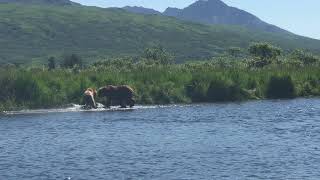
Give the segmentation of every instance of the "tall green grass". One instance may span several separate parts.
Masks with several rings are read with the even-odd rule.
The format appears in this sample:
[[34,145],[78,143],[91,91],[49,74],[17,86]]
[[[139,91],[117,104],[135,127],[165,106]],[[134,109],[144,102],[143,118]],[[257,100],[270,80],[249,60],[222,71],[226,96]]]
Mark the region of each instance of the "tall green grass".
[[136,93],[135,98],[138,104],[158,104],[181,103],[204,102],[237,101],[252,99],[277,98],[287,98],[313,96],[320,96],[320,72],[318,66],[308,66],[300,67],[280,65],[276,66],[270,66],[260,69],[252,69],[241,65],[241,62],[226,66],[218,63],[211,62],[165,65],[146,64],[141,62],[120,62],[116,63],[97,64],[83,69],[57,69],[49,71],[45,69],[25,69],[9,67],[10,68],[0,68],[0,110],[7,110],[27,108],[48,108],[62,106],[72,103],[82,103],[82,95],[85,89],[89,87],[98,88],[110,84],[117,85],[126,84],[132,86]]

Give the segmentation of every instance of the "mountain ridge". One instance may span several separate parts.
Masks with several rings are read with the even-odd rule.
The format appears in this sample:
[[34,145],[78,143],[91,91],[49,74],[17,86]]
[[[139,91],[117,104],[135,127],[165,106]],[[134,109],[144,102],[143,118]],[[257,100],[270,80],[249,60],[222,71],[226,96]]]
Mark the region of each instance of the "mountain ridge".
[[162,13],[153,9],[147,8],[145,8],[141,6],[126,6],[121,9],[124,9],[130,12],[135,13],[141,14],[154,15],[161,15]]
[[81,4],[68,0],[0,0],[0,3],[14,3],[23,4],[46,5],[64,5],[62,6],[67,5],[79,5]]
[[286,51],[296,49],[307,49],[313,52],[320,53],[320,41],[292,34],[273,33],[249,29],[240,26],[222,25],[207,25],[180,20],[172,17],[152,15],[142,15],[128,12],[125,10],[117,8],[103,8],[83,6],[46,6],[32,5],[28,6],[21,4],[2,4],[0,7],[0,63],[13,62],[29,63],[34,61],[41,62],[46,62],[49,56],[61,57],[65,54],[76,53],[88,61],[98,60],[102,58],[130,56],[139,56],[145,48],[159,45],[163,47],[173,54],[179,62],[190,60],[199,60],[206,59],[223,54],[229,47],[239,47],[244,49],[254,42],[268,42],[280,47]]
[[[243,26],[249,28],[263,30],[269,32],[288,33],[292,33],[288,31],[274,25],[265,22],[254,15],[250,13],[240,9],[233,7],[229,6],[221,0],[199,0],[182,9],[169,7],[163,12],[157,15],[171,16],[179,19],[184,20],[205,24],[209,24],[232,25],[236,25]],[[150,9],[144,10],[144,7],[139,7],[140,12],[146,11],[150,11]],[[127,8],[125,9],[130,12],[134,12]]]

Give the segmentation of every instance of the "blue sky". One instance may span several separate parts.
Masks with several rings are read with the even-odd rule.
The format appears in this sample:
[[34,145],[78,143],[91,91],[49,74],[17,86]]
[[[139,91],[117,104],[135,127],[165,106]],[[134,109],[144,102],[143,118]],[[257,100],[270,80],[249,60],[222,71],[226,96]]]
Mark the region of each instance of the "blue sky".
[[[247,11],[257,16],[263,20],[269,23],[273,24],[297,34],[306,36],[318,39],[320,39],[320,10],[320,0],[306,0],[302,1],[298,0],[222,0],[227,4]],[[160,11],[164,11],[168,7],[174,7],[183,8],[196,1],[197,0],[72,0],[78,2],[85,5],[90,5],[104,7],[122,7],[127,5],[134,6],[143,6],[148,8],[152,8]]]

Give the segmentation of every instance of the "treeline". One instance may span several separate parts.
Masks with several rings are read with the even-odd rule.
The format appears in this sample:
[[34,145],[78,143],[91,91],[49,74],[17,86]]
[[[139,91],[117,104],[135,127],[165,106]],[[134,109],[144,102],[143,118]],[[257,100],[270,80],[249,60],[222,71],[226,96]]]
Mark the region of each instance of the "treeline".
[[140,58],[123,58],[100,61],[90,65],[84,65],[79,57],[72,55],[58,63],[50,57],[46,68],[18,68],[14,66],[7,66],[0,68],[0,110],[8,110],[26,108],[46,108],[62,106],[72,103],[82,103],[82,95],[84,90],[89,87],[97,88],[109,84],[126,84],[132,86],[136,92],[136,101],[140,104],[159,104],[205,102],[239,101],[253,99],[286,98],[320,96],[320,58],[304,51],[298,50],[284,54],[282,50],[269,44],[259,43],[249,47],[247,51],[236,48],[230,48],[225,56],[213,58],[209,60],[200,62],[189,62],[181,64],[174,63],[172,55],[162,48],[148,48]]

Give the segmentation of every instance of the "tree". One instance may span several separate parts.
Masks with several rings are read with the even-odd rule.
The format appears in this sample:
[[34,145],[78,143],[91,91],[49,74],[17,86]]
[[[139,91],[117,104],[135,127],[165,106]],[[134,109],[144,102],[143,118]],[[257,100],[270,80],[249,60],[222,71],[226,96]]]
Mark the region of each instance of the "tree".
[[159,64],[165,65],[172,64],[173,62],[173,56],[169,53],[161,46],[155,46],[157,47],[147,48],[146,48],[143,54],[143,57],[154,62],[154,63]]
[[56,62],[54,57],[50,57],[48,60],[48,69],[51,70],[55,69],[56,67]]
[[235,57],[240,57],[242,52],[241,48],[237,47],[229,47],[231,48],[227,49],[227,52],[230,56]]
[[257,67],[263,67],[272,63],[277,57],[281,55],[281,49],[277,47],[271,45],[267,43],[253,43],[249,48],[249,53],[256,58],[252,63],[251,61],[251,65]]
[[253,43],[249,48],[249,52],[252,56],[259,57],[261,59],[275,59],[276,57],[281,55],[281,49],[277,47],[271,45],[267,43]]
[[62,62],[61,63],[61,67],[64,68],[72,68],[76,66],[80,68],[84,67],[83,66],[83,63],[81,58],[75,54],[73,54],[65,56]]
[[301,62],[305,65],[308,65],[313,64],[319,61],[320,61],[319,58],[318,58],[312,54],[304,51],[302,50],[296,50],[291,53],[291,56],[293,60],[297,60]]

